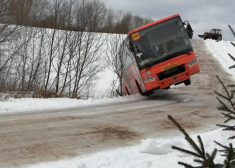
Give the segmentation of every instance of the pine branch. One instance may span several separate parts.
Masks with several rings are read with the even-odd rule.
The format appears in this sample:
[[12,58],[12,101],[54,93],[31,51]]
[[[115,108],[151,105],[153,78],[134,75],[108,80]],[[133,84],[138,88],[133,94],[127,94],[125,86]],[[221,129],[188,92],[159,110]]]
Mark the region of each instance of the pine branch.
[[205,155],[205,151],[204,146],[202,140],[200,136],[197,136],[199,143],[201,151],[202,151],[202,155]]
[[[229,98],[221,94],[216,91],[214,91],[217,95],[227,100],[227,101],[231,100]],[[230,95],[229,96],[230,98]]]
[[191,155],[195,157],[194,162],[198,163],[201,165],[196,167],[195,167],[189,164],[182,162],[178,162],[178,163],[186,168],[221,168],[223,167],[218,167],[218,164],[214,164],[214,160],[216,156],[217,150],[218,149],[214,149],[210,156],[210,154],[206,153],[205,155],[205,151],[204,147],[203,142],[200,136],[197,137],[199,142],[199,146],[196,144],[188,134],[181,126],[172,116],[168,115],[168,117],[174,124],[184,135],[186,140],[191,146],[194,150],[195,151],[188,151],[190,150],[179,148],[181,147],[172,146],[172,149],[179,151],[183,153]]
[[[229,118],[234,119],[235,117],[231,115],[235,113],[232,111],[227,111],[227,113],[225,112],[220,114],[225,115],[223,116]],[[230,110],[229,108],[228,110]]]
[[235,87],[235,85],[231,84],[233,85],[227,85],[227,87]]
[[231,113],[235,115],[235,112],[229,109],[229,107],[218,97],[216,97],[218,101],[223,105],[219,107],[217,107],[217,109]]
[[231,69],[235,68],[235,65],[233,65],[228,68]]
[[235,131],[235,127],[234,126],[230,126],[226,125],[217,124],[217,126],[223,128],[223,131]]
[[223,87],[227,95],[226,99],[228,97],[229,99],[230,96],[228,91],[226,87],[222,81],[219,77],[220,76],[216,76],[219,81]]
[[230,137],[228,138],[232,140],[235,139],[235,136],[231,136],[233,137]]
[[200,149],[188,134],[180,125],[181,124],[177,123],[175,119],[170,115],[168,115],[168,117],[174,124],[184,135],[186,140],[193,148],[197,153],[197,154],[202,155],[202,151],[201,153]]
[[226,164],[225,167],[226,168],[232,168],[232,164],[231,166],[232,163],[234,168],[234,163],[235,155],[233,147],[231,143],[230,142],[228,149],[227,150],[227,154],[226,158],[224,162]]
[[231,120],[235,120],[235,117],[232,116],[231,113],[225,114],[227,113],[221,113],[224,117],[229,118],[223,122],[226,123],[230,121]]
[[235,59],[229,52],[228,54],[233,61],[235,61]]
[[232,100],[234,97],[234,93],[232,92],[231,91],[230,99]]
[[186,168],[197,168],[189,164],[182,162],[178,162],[178,164],[184,166]]
[[199,159],[194,159],[193,161],[202,165],[204,161]]
[[172,150],[173,149],[186,154],[193,155],[193,156],[201,158],[201,156],[194,152],[181,148],[174,146],[172,146]]
[[[228,54],[233,61],[235,61],[235,59],[229,52]],[[230,69],[235,68],[235,65],[233,65],[228,68]]]
[[226,151],[227,149],[227,147],[216,141],[214,141],[217,145],[225,149]]
[[234,46],[235,48],[235,44],[233,42],[229,42]]
[[213,149],[215,150],[210,154],[212,155],[207,154],[207,155],[209,159],[208,160],[208,164],[210,165],[214,165],[213,161],[215,158],[217,153],[217,149]]
[[223,150],[219,150],[219,151],[225,153],[221,156],[225,156],[227,158],[224,160],[224,164],[225,168],[234,168],[235,164],[235,150],[230,142],[229,146],[222,145],[222,144],[216,141],[214,141],[216,144],[223,148]]
[[222,98],[226,97],[225,99],[227,99],[230,103],[233,109],[234,112],[235,110],[235,108],[233,104],[232,99],[231,100],[232,95],[229,94],[228,90],[224,84],[218,76],[216,76],[219,81],[223,87],[226,93],[227,97],[221,94],[215,91],[217,93],[218,93],[217,95],[224,97]]

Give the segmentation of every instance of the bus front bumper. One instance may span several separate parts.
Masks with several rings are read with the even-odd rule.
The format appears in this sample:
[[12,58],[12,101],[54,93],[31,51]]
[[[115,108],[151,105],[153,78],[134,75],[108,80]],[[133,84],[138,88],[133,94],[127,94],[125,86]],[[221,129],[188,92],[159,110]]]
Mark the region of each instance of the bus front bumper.
[[176,85],[182,83],[188,79],[190,79],[191,76],[195,74],[200,72],[200,70],[198,64],[195,64],[184,72],[177,75],[175,75],[166,79],[159,81],[158,82],[159,88],[163,89],[166,88],[167,88],[172,85]]
[[187,70],[181,73],[170,77],[160,81],[158,80],[146,83],[145,84],[146,90],[148,91],[157,89],[161,89],[168,88],[173,85],[176,85],[182,83],[191,77],[192,75],[200,72],[198,64],[197,63],[191,67],[186,69]]

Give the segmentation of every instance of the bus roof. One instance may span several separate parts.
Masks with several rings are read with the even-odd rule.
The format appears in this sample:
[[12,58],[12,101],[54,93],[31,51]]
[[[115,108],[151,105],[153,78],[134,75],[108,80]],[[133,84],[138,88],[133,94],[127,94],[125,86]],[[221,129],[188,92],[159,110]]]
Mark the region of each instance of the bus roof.
[[132,34],[139,31],[143,29],[151,26],[156,24],[167,20],[172,18],[177,17],[180,15],[178,14],[174,14],[176,15],[172,15],[161,19],[147,24],[133,30],[129,32],[128,33],[128,37],[131,33]]

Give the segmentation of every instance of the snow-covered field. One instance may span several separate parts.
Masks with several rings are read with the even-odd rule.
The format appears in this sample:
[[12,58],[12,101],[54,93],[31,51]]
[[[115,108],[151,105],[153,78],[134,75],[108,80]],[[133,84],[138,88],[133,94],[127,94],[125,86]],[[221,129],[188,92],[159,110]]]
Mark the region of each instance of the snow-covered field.
[[[180,161],[192,163],[192,158],[176,151],[172,151],[171,146],[174,145],[185,148],[190,149],[188,145],[185,141],[182,136],[171,139],[149,139],[143,140],[138,145],[126,148],[116,149],[108,151],[105,151],[72,159],[59,161],[58,162],[44,163],[29,166],[26,168],[170,168],[175,167],[173,168],[181,167],[176,162]],[[106,98],[98,100],[92,100],[56,99],[11,99],[5,102],[0,102],[0,114],[32,111],[43,110],[48,110],[77,107],[88,105],[107,103],[132,101],[140,99],[144,97],[137,95],[119,98]],[[221,64],[225,68],[227,72],[233,75],[235,71],[227,68],[235,63],[228,57],[228,53],[235,56],[235,48],[227,41],[216,42],[211,40],[207,40],[206,45],[208,49]],[[228,144],[227,138],[229,135],[226,131],[226,134],[219,129],[214,131],[203,133],[202,138],[205,143],[205,146],[209,153],[214,149],[218,147],[213,142],[214,139],[221,143]],[[108,83],[107,77],[111,77],[109,75],[103,78],[99,82],[104,92],[105,92],[104,85]],[[215,161],[222,162],[222,158],[218,155]],[[193,135],[195,140],[196,135]]]

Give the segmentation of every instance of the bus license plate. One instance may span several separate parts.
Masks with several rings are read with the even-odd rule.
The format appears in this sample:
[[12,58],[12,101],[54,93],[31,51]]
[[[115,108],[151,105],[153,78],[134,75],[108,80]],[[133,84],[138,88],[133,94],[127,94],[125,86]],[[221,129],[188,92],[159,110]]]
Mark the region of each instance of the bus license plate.
[[168,64],[168,66],[162,68],[163,71],[165,71],[173,68],[179,65],[178,64],[176,61],[176,63],[170,64]]

